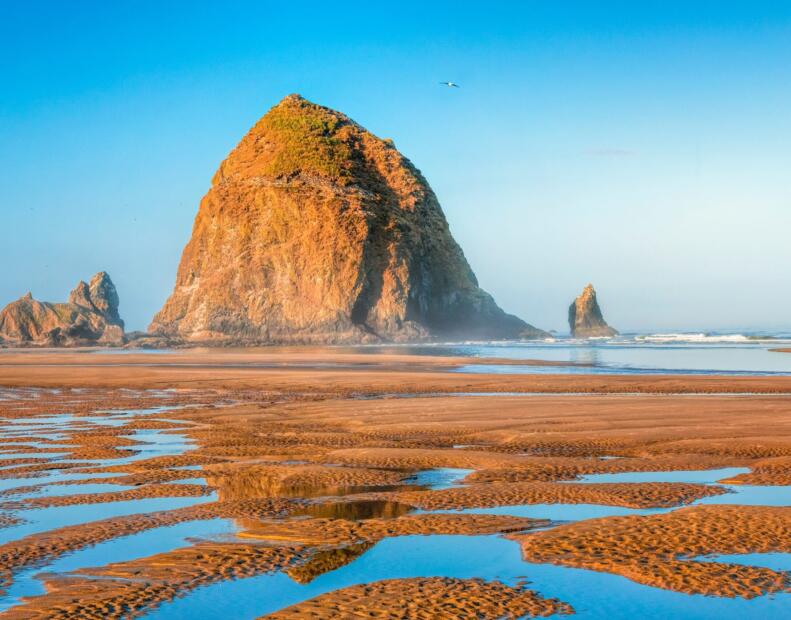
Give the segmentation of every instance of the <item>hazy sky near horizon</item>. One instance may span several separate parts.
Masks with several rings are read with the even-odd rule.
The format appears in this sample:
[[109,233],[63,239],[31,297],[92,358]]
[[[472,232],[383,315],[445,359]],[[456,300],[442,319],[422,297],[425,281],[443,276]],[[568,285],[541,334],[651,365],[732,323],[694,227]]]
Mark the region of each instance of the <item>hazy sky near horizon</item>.
[[[0,29],[0,211],[2,224],[0,306],[31,290],[37,299],[64,300],[75,283],[102,269],[110,273],[118,288],[128,329],[143,329],[168,296],[201,197],[218,165],[251,125],[283,96],[293,92],[342,111],[381,137],[390,137],[428,178],[482,286],[507,310],[542,328],[567,331],[567,305],[589,280],[596,285],[607,320],[620,329],[791,329],[791,4],[784,2],[397,2],[393,3],[147,2],[43,2],[5,3]],[[441,87],[442,79],[460,83],[460,90]]]

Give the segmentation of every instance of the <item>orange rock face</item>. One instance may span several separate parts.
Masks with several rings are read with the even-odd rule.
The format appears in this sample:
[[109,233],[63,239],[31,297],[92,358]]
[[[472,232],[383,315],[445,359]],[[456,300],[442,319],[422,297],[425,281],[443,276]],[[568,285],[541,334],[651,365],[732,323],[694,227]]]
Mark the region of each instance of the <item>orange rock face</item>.
[[101,272],[94,276],[89,284],[81,280],[71,293],[67,303],[40,302],[34,299],[30,293],[7,305],[0,313],[0,344],[9,346],[30,345],[55,346],[75,346],[95,344],[122,344],[124,340],[124,324],[118,313],[119,300],[115,287],[107,273]]
[[403,341],[437,338],[498,338],[535,337],[544,333],[501,310],[481,288],[452,234],[436,197],[418,170],[390,142],[376,137],[344,115],[291,94],[268,112],[248,133],[219,168],[196,216],[191,239],[183,252],[174,291],[149,328],[153,334],[182,340],[233,343],[306,342],[311,343]]
[[597,300],[596,292],[591,284],[588,284],[582,292],[569,307],[569,324],[572,336],[581,338],[600,337],[610,337],[618,335],[618,331],[608,325],[604,319]]

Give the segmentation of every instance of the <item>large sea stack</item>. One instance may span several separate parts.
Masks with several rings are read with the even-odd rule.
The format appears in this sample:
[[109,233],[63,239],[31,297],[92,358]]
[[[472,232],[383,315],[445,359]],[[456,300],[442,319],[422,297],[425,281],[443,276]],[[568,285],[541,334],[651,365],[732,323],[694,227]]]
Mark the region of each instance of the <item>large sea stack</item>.
[[500,309],[478,283],[458,244],[454,241],[437,198],[419,171],[387,140],[379,139],[342,114],[291,94],[261,118],[220,166],[196,216],[191,238],[182,254],[173,293],[149,326],[152,334],[182,341],[230,344],[285,343],[343,343],[445,339],[490,339],[539,337],[545,333]]
[[118,314],[119,296],[107,272],[99,272],[87,283],[81,280],[70,294],[67,303],[54,303],[35,300],[30,293],[7,305],[0,313],[0,344],[7,346],[50,346],[119,345],[124,343],[124,323]]
[[608,325],[604,319],[598,303],[596,293],[592,284],[588,284],[582,292],[569,307],[569,324],[572,336],[577,338],[608,337],[618,335],[618,331]]

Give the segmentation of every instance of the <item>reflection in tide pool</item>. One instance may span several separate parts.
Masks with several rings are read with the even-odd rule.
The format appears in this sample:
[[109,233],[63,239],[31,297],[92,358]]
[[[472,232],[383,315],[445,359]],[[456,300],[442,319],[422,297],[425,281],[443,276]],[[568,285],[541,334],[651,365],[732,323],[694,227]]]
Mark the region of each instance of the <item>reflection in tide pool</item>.
[[[556,597],[572,605],[581,619],[656,618],[674,617],[725,620],[732,618],[791,617],[791,595],[760,597],[751,601],[689,595],[644,586],[617,575],[523,561],[517,543],[497,536],[433,536],[390,537],[374,544],[359,545],[344,558],[350,563],[320,574],[337,563],[319,561],[301,571],[273,574],[204,586],[149,613],[150,618],[198,620],[217,617],[220,608],[223,618],[253,618],[343,587],[383,579],[442,576],[460,578],[480,578],[514,584],[526,576],[532,588],[547,597]],[[41,572],[66,572],[154,555],[189,544],[188,537],[233,536],[240,525],[224,518],[157,528],[84,548],[42,566],[21,572],[0,602],[0,610],[10,607],[22,597],[43,594],[42,583],[34,577]],[[26,522],[0,530],[0,543],[64,526],[119,516],[176,508],[217,500],[216,494],[204,497],[156,498],[100,504],[57,507],[19,512]],[[648,515],[666,513],[673,509],[640,509],[584,504],[540,504],[448,511],[544,518],[559,522],[625,515]],[[417,511],[403,504],[381,500],[349,501],[309,504],[295,517],[359,519],[395,517]],[[128,463],[163,454],[185,454],[195,445],[182,434],[157,430],[137,430],[125,435],[145,444],[126,447],[131,457],[92,462],[92,466]],[[689,482],[709,484],[749,471],[746,467],[703,471],[645,472],[588,475],[581,482]],[[25,431],[37,436],[99,424],[122,426],[130,415],[163,411],[158,408],[117,414],[108,413],[96,419],[63,415],[24,421],[12,432]],[[791,487],[760,487],[745,485],[724,485],[732,493],[700,500],[694,504],[740,504],[791,505]],[[456,487],[473,470],[440,468],[421,472],[408,481],[414,488],[441,489]],[[700,560],[744,563],[784,570],[791,566],[789,553],[711,556]],[[97,482],[89,485],[49,486],[27,495],[33,496],[114,491],[129,488]],[[59,481],[72,482],[85,476],[99,477],[103,475],[53,470],[46,476],[0,482],[0,488]],[[374,490],[366,486],[331,489],[293,489],[298,496],[351,493]],[[185,466],[174,469],[199,470],[200,466]],[[607,364],[599,356],[590,363]]]
[[444,536],[408,536],[385,539],[353,562],[303,585],[297,583],[282,573],[216,584],[198,589],[147,614],[146,618],[164,620],[212,618],[217,609],[223,609],[223,618],[245,620],[275,611],[321,594],[356,584],[388,579],[438,576],[498,580],[513,585],[525,576],[529,581],[529,587],[548,597],[556,597],[573,605],[580,620],[603,620],[645,618],[686,618],[722,620],[769,617],[787,617],[791,612],[791,595],[785,594],[746,600],[682,594],[641,585],[615,575],[565,567],[527,563],[522,560],[519,546],[514,542],[494,536]]
[[353,521],[377,518],[394,518],[413,512],[412,508],[404,504],[383,500],[357,500],[359,501],[337,502],[308,504],[290,514],[295,517],[307,517],[321,519],[344,519]]

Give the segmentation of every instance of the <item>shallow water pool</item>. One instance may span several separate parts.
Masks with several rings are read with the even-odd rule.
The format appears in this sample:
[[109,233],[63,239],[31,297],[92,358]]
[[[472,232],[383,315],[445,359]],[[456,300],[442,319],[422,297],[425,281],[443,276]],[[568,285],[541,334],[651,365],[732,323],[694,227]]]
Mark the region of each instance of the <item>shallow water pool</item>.
[[468,475],[475,471],[474,469],[451,468],[435,468],[421,471],[416,474],[407,481],[410,483],[431,490],[439,490],[452,488],[461,485],[461,481]]
[[647,618],[685,618],[720,620],[787,616],[791,611],[791,595],[778,595],[750,600],[728,599],[676,593],[638,584],[620,576],[558,566],[526,563],[522,560],[519,547],[515,542],[492,536],[405,536],[386,539],[346,566],[322,575],[305,585],[298,584],[282,573],[216,584],[200,588],[149,613],[144,617],[161,620],[212,618],[213,610],[223,609],[223,618],[247,620],[350,585],[387,579],[437,576],[499,580],[512,585],[526,576],[530,587],[547,597],[557,597],[575,607],[577,619],[600,620]]
[[208,538],[231,535],[237,531],[235,523],[227,519],[212,519],[187,522],[170,526],[155,528],[134,534],[113,539],[73,552],[37,567],[17,573],[12,584],[0,598],[0,611],[19,603],[21,597],[45,594],[43,583],[35,576],[44,573],[64,573],[92,567],[97,567],[112,563],[123,562],[170,551],[186,544],[188,539],[197,538]]

